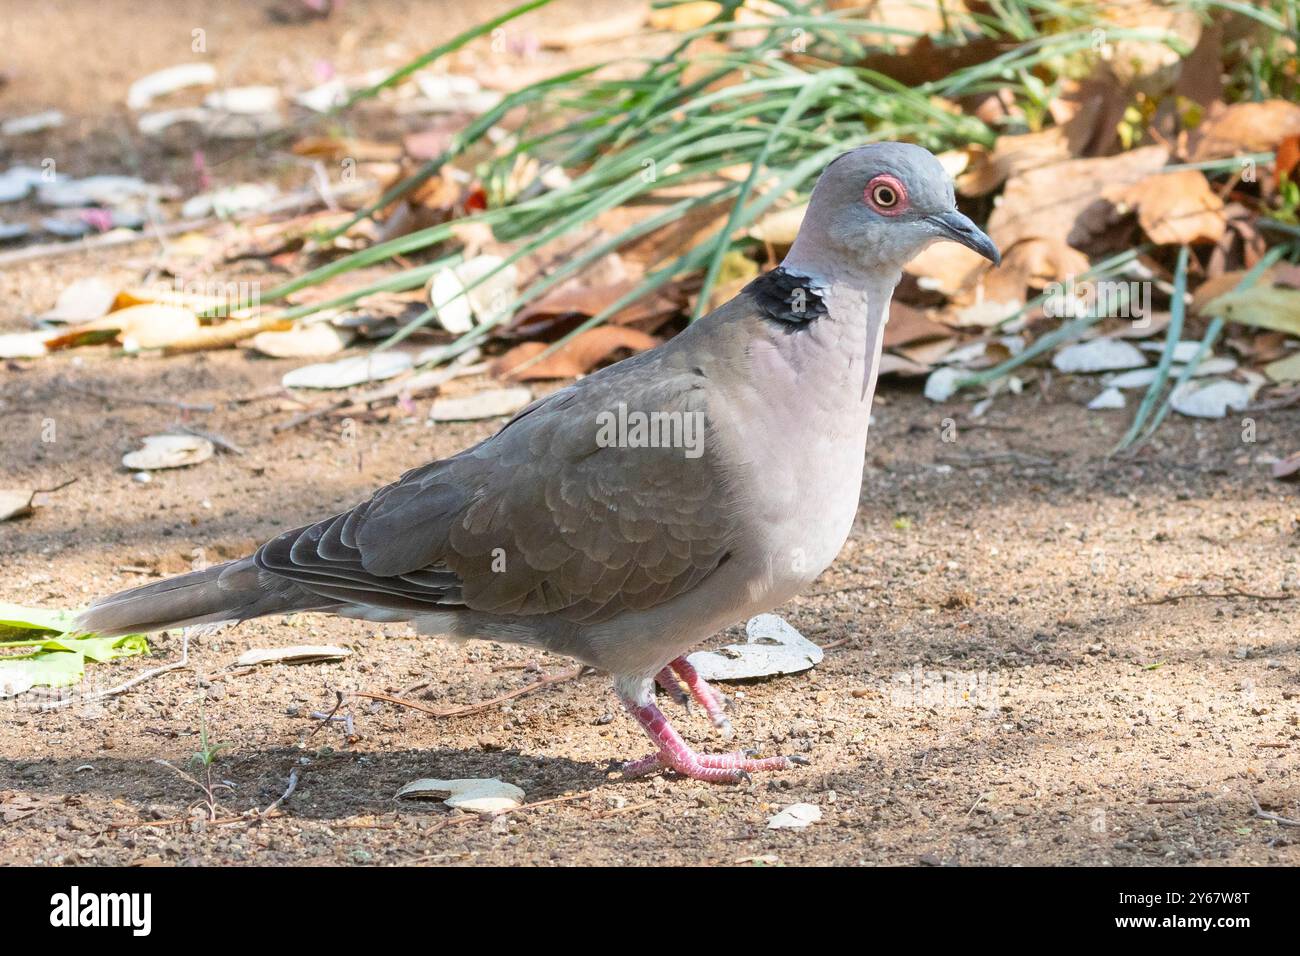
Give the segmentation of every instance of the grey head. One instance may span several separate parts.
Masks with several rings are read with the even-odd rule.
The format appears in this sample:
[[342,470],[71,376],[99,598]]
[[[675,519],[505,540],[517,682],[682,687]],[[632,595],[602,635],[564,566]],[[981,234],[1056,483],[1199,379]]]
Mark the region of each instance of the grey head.
[[842,154],[829,164],[816,184],[799,236],[787,262],[805,265],[818,262],[839,267],[837,271],[886,266],[898,269],[936,240],[950,240],[960,243],[997,264],[1001,255],[991,239],[956,208],[953,186],[941,164],[927,149],[907,143],[882,142],[866,145]]

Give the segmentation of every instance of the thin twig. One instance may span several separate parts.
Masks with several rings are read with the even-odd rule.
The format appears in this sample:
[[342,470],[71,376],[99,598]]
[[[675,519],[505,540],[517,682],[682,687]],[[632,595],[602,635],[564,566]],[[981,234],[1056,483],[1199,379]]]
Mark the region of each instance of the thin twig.
[[68,698],[39,705],[38,709],[42,711],[52,710],[75,704],[79,704],[118,695],[151,678],[167,672],[188,667],[189,628],[185,628],[182,633],[182,651],[180,660],[148,671],[118,685],[96,693]]
[[548,686],[561,683],[581,677],[587,668],[580,666],[548,677],[544,677],[524,686],[478,703],[447,709],[440,709],[407,699],[374,691],[353,691],[347,692],[354,696],[386,702],[420,711],[439,718],[445,718],[468,715],[487,710],[494,706],[531,693]]
[[180,425],[175,429],[187,434],[204,439],[220,449],[239,456],[245,455],[244,449],[218,434],[197,429],[184,425]]
[[138,395],[126,395],[107,392],[80,385],[74,382],[65,382],[66,387],[73,391],[106,401],[127,404],[140,404],[174,408],[184,412],[200,412],[209,413],[215,410],[215,405],[204,403],[189,403],[171,399],[164,399]]
[[1272,821],[1284,826],[1300,827],[1300,820],[1291,819],[1263,809],[1253,794],[1249,795],[1255,810],[1255,816],[1260,819]]
[[1051,466],[1055,464],[1054,460],[1015,451],[981,453],[964,456],[939,456],[935,459],[940,463],[958,467],[982,467],[988,465],[1008,462],[1021,465]]
[[1286,601],[1295,599],[1298,595],[1292,594],[1260,594],[1234,589],[1226,592],[1195,592],[1170,594],[1160,598],[1145,601],[1137,602],[1137,606],[1150,606],[1167,604],[1189,599],[1243,599],[1267,601]]
[[491,819],[555,804],[573,801],[585,797],[593,795],[597,791],[594,789],[528,803],[512,808],[508,808],[483,815]]
[[324,715],[312,730],[300,742],[299,746],[304,746],[321,728],[331,721],[342,705],[344,701],[344,694],[340,691],[336,691],[336,703],[329,713]]
[[260,812],[259,817],[265,819],[282,805],[295,792],[298,782],[298,772],[297,768],[292,768],[289,775],[287,788],[277,799],[264,810]]

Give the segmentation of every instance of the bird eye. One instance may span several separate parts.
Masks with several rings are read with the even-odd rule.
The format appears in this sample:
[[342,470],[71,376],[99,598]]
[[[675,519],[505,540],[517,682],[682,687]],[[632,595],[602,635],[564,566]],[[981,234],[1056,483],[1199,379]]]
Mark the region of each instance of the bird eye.
[[872,194],[872,198],[877,205],[883,208],[890,208],[897,204],[898,200],[898,195],[894,188],[887,184],[881,183],[873,187]]

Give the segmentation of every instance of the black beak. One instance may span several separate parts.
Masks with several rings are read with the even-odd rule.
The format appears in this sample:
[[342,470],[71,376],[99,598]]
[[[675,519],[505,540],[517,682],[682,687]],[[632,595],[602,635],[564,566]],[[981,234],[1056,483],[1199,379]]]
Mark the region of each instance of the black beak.
[[936,225],[944,237],[963,245],[997,265],[1001,263],[1001,255],[993,241],[966,216],[955,210],[931,216],[928,220]]

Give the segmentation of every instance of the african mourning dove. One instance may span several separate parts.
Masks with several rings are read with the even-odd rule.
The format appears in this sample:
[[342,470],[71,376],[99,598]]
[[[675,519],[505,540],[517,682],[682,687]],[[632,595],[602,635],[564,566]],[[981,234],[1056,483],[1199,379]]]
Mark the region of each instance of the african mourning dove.
[[81,629],[112,635],[302,611],[326,612],[374,621],[409,621],[421,633],[519,643],[565,654],[612,674],[617,695],[655,743],[656,753],[624,766],[629,775],[665,767],[701,780],[732,783],[751,772],[787,768],[791,757],[695,753],[654,703],[655,680],[684,698],[683,686],[717,725],[726,727],[722,698],[689,666],[684,653],[725,626],[776,607],[802,591],[834,560],[851,530],[858,506],[870,411],[889,303],[905,263],[936,239],[952,239],[997,262],[1000,254],[989,238],[955,208],[952,187],[937,159],[919,146],[876,142],[841,155],[820,176],[796,240],[782,265],[657,349],[612,365],[529,405],[489,439],[452,457],[413,469],[351,510],[277,536],[246,558],[112,595],[91,606],[79,620]]

